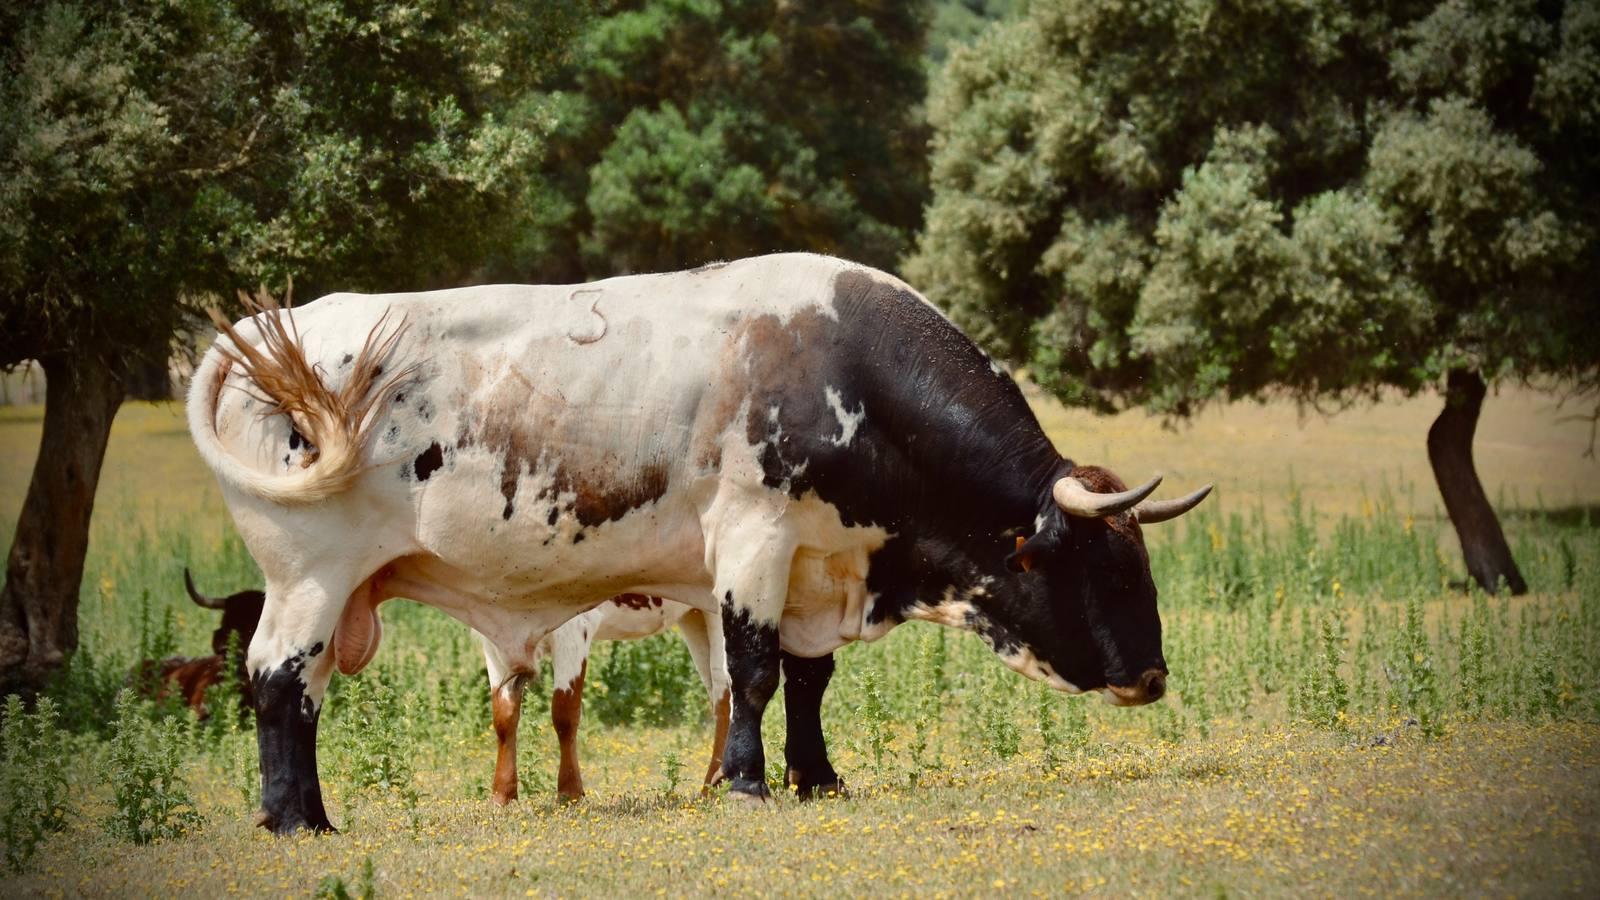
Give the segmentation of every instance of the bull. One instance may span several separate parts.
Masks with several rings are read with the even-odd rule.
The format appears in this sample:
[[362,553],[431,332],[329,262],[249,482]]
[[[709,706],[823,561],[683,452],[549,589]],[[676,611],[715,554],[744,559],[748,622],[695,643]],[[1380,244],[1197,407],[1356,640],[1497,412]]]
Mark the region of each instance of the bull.
[[[1192,509],[1210,487],[1176,500],[1151,500],[1160,478],[1130,490],[1108,469],[1074,463],[1052,446],[1014,381],[926,300],[893,276],[831,257],[783,253],[667,274],[628,276],[575,286],[486,286],[415,294],[329,295],[291,314],[274,308],[229,325],[196,370],[186,410],[191,433],[266,581],[266,607],[248,658],[256,696],[263,803],[259,823],[277,832],[329,829],[316,768],[317,719],[331,672],[359,672],[381,642],[377,604],[397,595],[435,606],[484,634],[514,671],[527,671],[541,640],[568,619],[622,592],[667,597],[721,620],[732,689],[724,769],[733,799],[767,800],[760,720],[786,661],[821,660],[848,641],[876,639],[900,623],[919,619],[977,632],[1013,670],[1067,692],[1100,691],[1115,705],[1143,704],[1162,697],[1167,677],[1156,592],[1140,528]],[[790,680],[813,689],[827,678],[798,670]],[[817,778],[791,756],[800,783]]]

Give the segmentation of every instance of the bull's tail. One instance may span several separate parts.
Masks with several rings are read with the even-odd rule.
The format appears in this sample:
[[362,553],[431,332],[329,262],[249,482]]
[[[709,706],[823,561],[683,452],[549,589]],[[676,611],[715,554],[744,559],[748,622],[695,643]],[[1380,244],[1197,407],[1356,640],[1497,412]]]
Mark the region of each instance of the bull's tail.
[[[387,313],[373,327],[353,364],[349,377],[337,392],[330,390],[304,355],[291,312],[263,292],[253,299],[241,294],[260,338],[256,344],[245,339],[213,309],[211,315],[220,332],[217,342],[204,357],[192,380],[187,406],[190,431],[203,458],[224,483],[243,492],[282,505],[301,505],[316,502],[346,490],[361,472],[365,445],[376,418],[375,412],[416,369],[406,367],[380,382],[379,378],[406,325],[387,330]],[[285,414],[310,446],[298,471],[282,474],[258,471],[235,458],[221,442],[214,421],[226,377],[236,365],[266,402],[262,415]]]

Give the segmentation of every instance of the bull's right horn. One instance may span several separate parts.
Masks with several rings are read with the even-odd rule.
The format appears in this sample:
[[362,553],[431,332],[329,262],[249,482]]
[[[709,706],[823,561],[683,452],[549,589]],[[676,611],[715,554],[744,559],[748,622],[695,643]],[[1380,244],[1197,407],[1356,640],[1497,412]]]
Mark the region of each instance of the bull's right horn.
[[184,578],[187,592],[194,603],[206,609],[221,610],[225,609],[225,600],[221,599],[209,598],[198,592],[192,580],[191,572],[185,567],[184,572]]
[[1182,515],[1196,506],[1209,495],[1214,485],[1209,484],[1183,497],[1170,500],[1147,500],[1137,505],[1133,510],[1134,517],[1140,524],[1150,524],[1167,521]]
[[1061,478],[1053,487],[1052,496],[1059,507],[1069,515],[1087,518],[1098,518],[1126,511],[1138,504],[1151,494],[1161,482],[1161,476],[1157,475],[1145,484],[1131,490],[1104,493],[1092,491],[1082,482],[1071,476]]

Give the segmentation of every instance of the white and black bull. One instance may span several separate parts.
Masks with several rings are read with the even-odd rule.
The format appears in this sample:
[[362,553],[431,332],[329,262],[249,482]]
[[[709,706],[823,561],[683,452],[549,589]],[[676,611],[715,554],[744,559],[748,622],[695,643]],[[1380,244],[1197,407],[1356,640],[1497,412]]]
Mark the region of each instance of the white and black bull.
[[[781,659],[795,688],[820,694],[836,647],[879,637],[904,620],[924,619],[979,632],[1014,670],[1068,692],[1101,689],[1119,705],[1158,699],[1165,679],[1156,596],[1139,524],[1172,517],[1197,504],[1206,491],[1165,503],[1147,500],[1156,481],[1130,491],[1105,469],[1078,466],[1055,451],[1014,382],[932,306],[898,279],[836,258],[778,254],[672,274],[632,276],[576,286],[489,286],[416,294],[327,296],[289,315],[271,310],[232,327],[198,366],[187,407],[191,432],[267,582],[265,613],[247,659],[256,686],[264,823],[277,831],[328,828],[314,759],[318,709],[332,670],[358,671],[378,648],[377,603],[396,595],[439,607],[489,638],[513,670],[526,670],[541,639],[570,617],[623,592],[667,597],[721,618],[732,687],[730,728],[723,767],[734,797],[766,798],[760,715],[778,685]],[[800,783],[818,783],[827,761],[790,756]]]

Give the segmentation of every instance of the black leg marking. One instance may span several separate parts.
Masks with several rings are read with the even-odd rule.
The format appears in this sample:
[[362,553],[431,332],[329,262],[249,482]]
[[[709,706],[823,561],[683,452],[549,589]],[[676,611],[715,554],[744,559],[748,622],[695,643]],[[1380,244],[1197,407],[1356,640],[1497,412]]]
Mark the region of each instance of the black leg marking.
[[258,745],[262,782],[262,812],[258,823],[278,834],[287,834],[305,828],[319,833],[336,831],[328,820],[322,800],[316,762],[316,734],[320,710],[305,693],[300,674],[306,665],[306,653],[295,656],[276,668],[254,674],[253,691],[256,700]]
[[722,770],[729,779],[730,791],[764,799],[771,796],[765,781],[765,759],[761,736],[761,721],[765,708],[776,690],[779,678],[779,648],[777,627],[752,621],[748,610],[735,610],[731,594],[726,595],[722,610],[726,655],[731,684],[731,718]]
[[807,800],[832,794],[844,796],[845,790],[829,759],[820,719],[821,703],[836,666],[832,654],[813,659],[798,657],[782,651],[781,660],[784,683],[787,735],[785,749],[789,785],[797,789],[800,800]]

